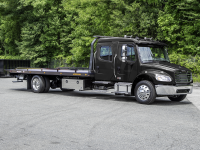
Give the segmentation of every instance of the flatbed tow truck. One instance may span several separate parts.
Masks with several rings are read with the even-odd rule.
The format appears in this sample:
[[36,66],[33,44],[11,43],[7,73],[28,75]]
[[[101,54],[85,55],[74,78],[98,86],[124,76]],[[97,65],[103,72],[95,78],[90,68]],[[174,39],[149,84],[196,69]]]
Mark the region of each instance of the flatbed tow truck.
[[[32,89],[33,92],[38,93],[48,92],[50,88],[54,89],[59,88],[63,91],[71,91],[76,90],[81,91],[110,92],[118,95],[135,96],[135,98],[139,103],[146,104],[150,104],[155,101],[156,97],[162,96],[167,96],[172,101],[182,101],[187,95],[192,93],[193,85],[192,72],[188,69],[184,67],[170,63],[168,56],[167,48],[166,44],[158,41],[154,41],[149,38],[134,38],[125,35],[124,37],[94,36],[95,38],[91,44],[91,51],[89,68],[62,68],[62,67],[53,69],[43,68],[26,68],[20,67],[10,70],[11,75],[17,76],[17,82],[23,82],[23,80],[27,80],[27,89]],[[96,50],[94,50],[94,43],[97,42]]]

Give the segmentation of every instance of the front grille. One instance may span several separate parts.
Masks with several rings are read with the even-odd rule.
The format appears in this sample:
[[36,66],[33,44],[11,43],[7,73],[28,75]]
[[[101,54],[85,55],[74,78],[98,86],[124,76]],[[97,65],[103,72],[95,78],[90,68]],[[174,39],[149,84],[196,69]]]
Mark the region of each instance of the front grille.
[[178,83],[188,83],[192,81],[192,73],[190,72],[176,72],[175,75],[175,82]]

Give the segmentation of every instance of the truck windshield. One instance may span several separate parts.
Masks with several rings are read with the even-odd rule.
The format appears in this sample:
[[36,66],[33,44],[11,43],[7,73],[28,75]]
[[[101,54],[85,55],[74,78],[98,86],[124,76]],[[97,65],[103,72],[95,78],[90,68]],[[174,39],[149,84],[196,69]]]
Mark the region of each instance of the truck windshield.
[[165,47],[153,47],[147,46],[149,47],[143,47],[139,46],[139,54],[140,58],[143,63],[150,62],[161,61],[165,61],[169,62],[169,60],[167,50]]

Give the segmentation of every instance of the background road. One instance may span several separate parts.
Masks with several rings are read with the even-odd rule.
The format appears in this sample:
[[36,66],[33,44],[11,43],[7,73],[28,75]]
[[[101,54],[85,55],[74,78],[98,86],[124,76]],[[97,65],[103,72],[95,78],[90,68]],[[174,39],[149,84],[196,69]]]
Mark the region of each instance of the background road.
[[52,90],[48,93],[37,94],[26,90],[24,83],[17,83],[13,84],[11,81],[16,79],[0,78],[0,150],[44,150],[66,149],[73,150],[127,150],[140,149],[165,150],[170,149],[179,150],[190,149],[200,149],[200,111],[190,100],[196,101],[199,97],[200,93],[200,89],[194,89],[195,96],[190,96],[182,102],[172,102],[165,98],[158,98],[154,104],[150,105],[144,105],[137,103],[133,97],[115,96],[111,94],[80,92],[62,92],[60,89]]

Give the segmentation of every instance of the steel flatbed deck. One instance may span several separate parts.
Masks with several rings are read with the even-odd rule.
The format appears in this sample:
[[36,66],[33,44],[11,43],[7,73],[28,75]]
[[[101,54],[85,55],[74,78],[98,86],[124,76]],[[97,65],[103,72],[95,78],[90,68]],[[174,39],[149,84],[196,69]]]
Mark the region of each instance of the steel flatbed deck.
[[94,77],[94,73],[92,70],[92,72],[90,71],[86,68],[57,68],[53,69],[45,68],[23,68],[17,67],[19,68],[9,70],[10,74],[16,75],[20,74],[33,75],[37,74],[38,75],[48,75],[59,76],[76,77],[88,78],[92,78]]

